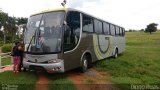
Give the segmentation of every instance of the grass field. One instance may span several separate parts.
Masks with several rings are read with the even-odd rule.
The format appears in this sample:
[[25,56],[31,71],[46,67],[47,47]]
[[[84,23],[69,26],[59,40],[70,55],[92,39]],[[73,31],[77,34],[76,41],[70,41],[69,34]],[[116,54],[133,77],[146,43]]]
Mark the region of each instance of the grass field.
[[98,71],[109,72],[111,75],[111,77],[109,77],[112,82],[116,84],[159,84],[160,82],[160,32],[156,32],[150,35],[149,33],[139,32],[127,32],[126,35],[126,51],[122,54],[116,59],[111,58],[106,60],[101,61],[103,62],[99,62],[94,66],[96,67]]
[[[35,74],[32,72],[22,72],[18,74],[14,74],[12,71],[8,71],[6,72],[0,73],[0,84],[2,88],[2,90],[35,90],[35,84],[37,80],[37,78],[36,74]],[[9,88],[10,86],[10,89],[3,89],[4,88]]]
[[[36,80],[37,82],[38,78],[36,74],[32,72],[22,72],[16,75],[17,74],[14,74],[11,70],[10,72],[6,72],[0,73],[0,88],[2,87],[6,88],[4,87],[10,86],[17,87],[18,90],[35,90]],[[48,90],[75,90],[75,88],[72,82],[68,78],[67,80],[67,75],[62,73],[63,74],[45,74],[46,76],[49,80]],[[2,66],[6,65],[10,65],[11,63],[11,58],[9,57],[7,58],[2,58]]]
[[11,65],[11,57],[6,57],[8,58],[2,58],[1,64],[3,65],[1,66],[7,65]]
[[[0,73],[0,89],[1,90],[1,88],[14,87],[18,87],[14,89],[12,90],[36,90],[36,83],[38,79],[36,72],[22,72],[18,74],[14,74],[12,71],[8,71],[6,72]],[[62,73],[63,74],[47,74],[46,72],[45,76],[49,79],[48,88],[47,86],[48,90],[75,90],[74,84],[68,79],[67,80],[67,75]],[[11,90],[12,89],[8,89],[6,90]],[[7,89],[3,89],[5,90]]]

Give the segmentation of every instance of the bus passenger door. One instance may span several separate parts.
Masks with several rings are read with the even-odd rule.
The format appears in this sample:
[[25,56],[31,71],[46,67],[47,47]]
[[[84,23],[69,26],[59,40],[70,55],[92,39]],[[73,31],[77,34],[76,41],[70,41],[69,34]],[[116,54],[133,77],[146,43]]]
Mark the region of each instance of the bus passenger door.
[[64,54],[63,54],[65,69],[68,69],[66,70],[72,69],[78,66],[80,61],[79,52],[78,47],[77,46],[79,41],[80,35],[80,14],[79,12],[71,11],[72,12],[68,12],[66,19],[66,30],[64,30],[64,39],[63,48]]

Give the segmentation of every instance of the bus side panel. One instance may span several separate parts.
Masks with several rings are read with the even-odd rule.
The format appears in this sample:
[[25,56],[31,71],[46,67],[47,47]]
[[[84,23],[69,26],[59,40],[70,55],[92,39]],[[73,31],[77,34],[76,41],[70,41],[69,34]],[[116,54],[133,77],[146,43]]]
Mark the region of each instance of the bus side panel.
[[114,51],[116,47],[118,48],[118,52],[119,54],[125,51],[125,38],[121,36],[114,36],[112,39],[113,43],[113,47],[112,56],[114,55]]
[[80,66],[80,64],[79,64],[81,56],[79,56],[83,53],[80,51],[80,48],[77,48],[77,49],[71,52],[68,52],[63,54],[64,64],[65,71],[67,71],[75,68]]
[[115,48],[114,43],[115,43],[113,37],[114,36],[99,34],[94,34],[93,37],[93,44],[94,48],[93,46],[95,55],[99,61],[100,60],[101,60],[106,58],[112,56],[112,52],[114,51],[114,46]]
[[[90,53],[92,57],[92,62],[96,62],[95,61],[103,59],[114,55],[114,51],[117,46],[118,48],[118,52],[121,53],[124,51],[125,45],[125,38],[123,37],[118,37],[106,35],[99,35],[95,34],[83,33],[82,36],[81,41],[78,47],[73,51],[65,53],[63,55],[65,70],[70,70],[81,66],[81,58],[82,56],[86,51]],[[106,51],[105,53],[101,51]],[[107,49],[108,46],[108,51]]]
[[98,58],[97,58],[94,50],[93,39],[94,34],[92,33],[83,33],[82,35],[83,41],[82,39],[81,47],[83,47],[83,54],[86,50],[87,51],[91,54],[92,60],[92,62],[94,62],[98,60]]
[[81,41],[78,47],[73,51],[66,52],[63,54],[64,64],[65,70],[67,70],[67,71],[81,66],[81,58],[83,54],[87,51],[89,51],[90,55],[91,53],[92,59],[93,60],[97,60],[97,59],[94,52],[93,45],[93,38],[92,40],[93,36],[92,34],[87,34],[83,33],[81,39]]

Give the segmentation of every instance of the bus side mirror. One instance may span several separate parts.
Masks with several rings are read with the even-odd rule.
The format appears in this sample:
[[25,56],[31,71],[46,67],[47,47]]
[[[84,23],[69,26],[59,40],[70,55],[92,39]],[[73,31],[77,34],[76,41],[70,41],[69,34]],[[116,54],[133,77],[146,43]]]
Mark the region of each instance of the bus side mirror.
[[65,30],[66,30],[67,26],[67,22],[65,20],[63,23],[62,29]]

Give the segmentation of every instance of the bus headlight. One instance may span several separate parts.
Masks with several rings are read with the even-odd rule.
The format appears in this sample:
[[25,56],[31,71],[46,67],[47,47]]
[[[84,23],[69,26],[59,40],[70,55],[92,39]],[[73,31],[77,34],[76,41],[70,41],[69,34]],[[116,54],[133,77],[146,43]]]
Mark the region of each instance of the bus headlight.
[[29,58],[27,58],[22,59],[26,62],[30,61],[27,59]]
[[57,63],[61,61],[60,59],[52,59],[47,62],[49,63]]

